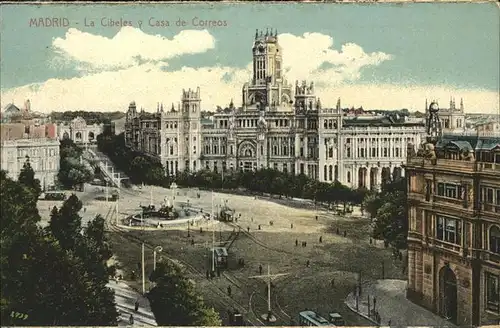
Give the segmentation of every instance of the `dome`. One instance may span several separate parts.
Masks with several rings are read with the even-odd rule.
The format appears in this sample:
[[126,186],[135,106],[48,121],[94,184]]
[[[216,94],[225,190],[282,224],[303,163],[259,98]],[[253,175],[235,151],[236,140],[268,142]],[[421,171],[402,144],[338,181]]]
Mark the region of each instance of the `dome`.
[[439,107],[437,103],[436,102],[432,102],[429,107],[429,110],[432,112],[437,112],[439,111]]

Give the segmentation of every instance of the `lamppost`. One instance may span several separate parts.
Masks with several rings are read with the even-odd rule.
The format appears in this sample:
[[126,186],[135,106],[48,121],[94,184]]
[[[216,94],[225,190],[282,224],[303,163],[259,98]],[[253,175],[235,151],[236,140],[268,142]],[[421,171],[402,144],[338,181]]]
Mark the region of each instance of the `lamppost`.
[[157,251],[159,254],[163,250],[161,246],[156,246],[153,251],[154,263],[154,270],[156,270],[156,257]]

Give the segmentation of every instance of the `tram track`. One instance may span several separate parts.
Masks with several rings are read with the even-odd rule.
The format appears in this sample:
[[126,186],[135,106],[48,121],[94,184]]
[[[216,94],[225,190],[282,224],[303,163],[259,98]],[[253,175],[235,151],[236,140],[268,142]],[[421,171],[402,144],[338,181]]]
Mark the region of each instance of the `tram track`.
[[[265,325],[262,321],[260,321],[253,311],[240,304],[233,298],[227,295],[227,293],[210,281],[208,280],[211,292],[218,296],[216,303],[226,308],[232,308],[237,310],[246,316],[246,321],[252,325],[252,326]],[[184,267],[186,271],[192,275],[203,279],[205,275],[199,270],[190,264],[181,260],[162,255],[165,258],[173,263],[178,264]],[[141,244],[144,242],[139,238],[126,233],[129,231],[119,227],[112,223],[108,224],[109,230],[118,234],[129,241],[135,244]],[[147,249],[154,250],[153,246],[145,242],[144,245]],[[248,314],[253,315],[254,318],[250,318]]]
[[[266,324],[260,320],[260,316],[255,313],[253,300],[267,303],[267,299],[261,295],[254,289],[248,288],[245,282],[233,275],[223,273],[224,278],[244,293],[249,293],[249,303],[247,308],[237,302],[232,298],[228,296],[226,292],[214,284],[210,282],[216,294],[220,296],[219,303],[225,306],[232,306],[237,305],[237,310],[246,315],[246,320],[254,326],[256,326],[255,321],[265,326]],[[304,257],[299,254],[273,247],[258,239],[240,225],[234,222],[222,222],[234,228],[238,228],[244,234],[253,242],[261,247],[271,251],[283,254]],[[276,309],[272,314],[283,324],[288,324],[292,317],[284,311],[279,302],[279,295],[277,292],[272,299],[272,308]],[[186,268],[190,273],[203,278],[205,274],[188,263],[184,261],[167,257],[168,260],[180,264]],[[140,238],[126,234],[127,230],[117,227],[113,222],[110,226],[113,231],[119,233],[127,239],[137,244],[143,243]],[[120,192],[142,199],[150,199],[141,192],[137,193],[124,188],[120,188]],[[190,206],[194,210],[201,210],[201,207]],[[144,243],[148,249],[153,249],[153,246]],[[280,282],[288,280],[288,276]],[[286,285],[278,289],[283,290]],[[270,216],[271,213],[266,213]]]

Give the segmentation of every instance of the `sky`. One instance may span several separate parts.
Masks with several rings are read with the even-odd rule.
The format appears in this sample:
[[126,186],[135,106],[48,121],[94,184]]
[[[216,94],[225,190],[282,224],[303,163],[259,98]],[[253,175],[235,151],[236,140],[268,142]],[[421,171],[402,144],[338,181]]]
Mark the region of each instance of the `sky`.
[[[499,7],[493,3],[333,4],[260,4],[183,3],[179,4],[106,5],[2,5],[0,16],[0,104],[2,108],[11,102],[22,108],[25,99],[30,99],[32,110],[43,112],[70,110],[126,111],[131,100],[147,111],[155,111],[159,102],[166,108],[178,103],[183,89],[201,87],[202,109],[211,111],[217,106],[226,107],[233,98],[236,106],[241,105],[242,85],[251,79],[252,45],[256,30],[277,29],[287,81],[292,84],[297,80],[314,81],[323,107],[334,107],[339,97],[343,107],[362,106],[366,109],[406,109],[423,111],[426,99],[438,101],[440,107],[447,108],[452,96],[458,105],[462,97],[467,113],[497,113],[499,108],[500,42],[499,38],[500,22]],[[45,18],[58,18],[59,26],[41,26]]]

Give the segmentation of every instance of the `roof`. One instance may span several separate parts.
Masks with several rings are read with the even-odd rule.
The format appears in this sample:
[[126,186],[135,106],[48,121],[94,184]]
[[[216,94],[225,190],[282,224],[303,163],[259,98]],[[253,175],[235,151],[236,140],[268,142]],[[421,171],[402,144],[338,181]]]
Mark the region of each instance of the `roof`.
[[21,110],[13,104],[12,103],[8,104],[4,109],[4,112],[7,113],[11,113],[20,112]]
[[452,141],[444,140],[440,140],[436,145],[437,148],[453,148],[457,149],[461,151],[467,151],[474,150],[468,141],[464,141],[456,140],[458,141],[450,140]]
[[403,119],[390,116],[385,116],[381,117],[375,117],[377,118],[369,117],[364,117],[344,118],[343,122],[344,126],[421,126],[425,125],[421,122],[407,122]]
[[211,251],[214,251],[217,255],[218,256],[226,256],[227,258],[228,254],[227,249],[224,247],[215,247],[211,249],[213,250]]
[[[460,136],[444,135],[442,139],[438,142],[437,147],[442,146],[447,144],[451,142],[466,142],[470,145],[472,149],[476,150],[491,150],[500,145],[500,137],[480,136],[474,135]],[[462,145],[460,143],[456,145]]]

